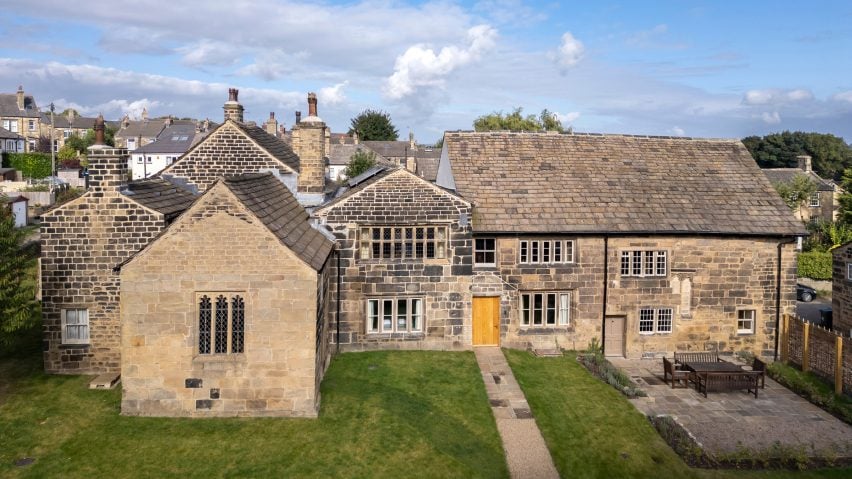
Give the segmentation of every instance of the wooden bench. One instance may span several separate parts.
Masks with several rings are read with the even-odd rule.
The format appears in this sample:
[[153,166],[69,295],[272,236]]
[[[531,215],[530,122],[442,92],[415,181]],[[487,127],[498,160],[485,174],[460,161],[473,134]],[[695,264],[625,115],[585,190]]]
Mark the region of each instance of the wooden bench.
[[690,352],[682,353],[674,352],[674,360],[675,364],[680,364],[693,362],[694,363],[708,363],[722,361],[719,357],[717,352],[713,351],[706,352]]
[[690,378],[690,372],[679,368],[665,357],[663,357],[664,373],[664,382],[668,382],[667,380],[670,375],[671,379],[671,388],[675,387],[676,382],[683,382],[684,387],[688,387],[688,383]]
[[758,397],[758,387],[762,373],[754,371],[744,371],[740,372],[695,372],[694,376],[698,392],[703,394],[706,398],[709,391],[719,392],[745,389],[756,398]]

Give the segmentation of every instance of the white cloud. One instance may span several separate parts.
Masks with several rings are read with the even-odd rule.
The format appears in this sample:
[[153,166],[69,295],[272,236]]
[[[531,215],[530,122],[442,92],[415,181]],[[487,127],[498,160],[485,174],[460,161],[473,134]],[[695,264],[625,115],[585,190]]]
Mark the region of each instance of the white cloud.
[[437,55],[432,48],[423,44],[419,44],[409,47],[403,55],[397,57],[394,68],[394,72],[386,81],[384,90],[386,95],[392,99],[399,99],[413,94],[421,87],[443,87],[446,76],[461,67],[473,62],[478,61],[483,53],[494,47],[497,34],[496,30],[487,25],[479,25],[468,30],[467,35],[468,45],[465,49],[454,45],[443,47]]
[[552,58],[560,68],[567,69],[572,68],[578,64],[582,59],[585,52],[585,48],[582,42],[574,37],[570,32],[565,32],[562,37],[562,41],[557,51],[551,55]]
[[175,51],[182,56],[182,62],[186,65],[192,67],[202,67],[208,65],[226,66],[235,64],[238,60],[240,56],[239,52],[233,45],[226,43],[204,39],[178,48]]
[[743,103],[747,105],[754,105],[777,104],[794,102],[809,101],[814,99],[812,92],[805,89],[794,89],[790,90],[776,89],[755,89],[746,92],[743,99]]
[[344,81],[333,86],[321,88],[318,93],[318,101],[324,105],[336,105],[344,102],[347,99],[343,90],[348,84],[348,81]]
[[559,121],[564,124],[571,124],[575,121],[581,116],[580,112],[571,112],[564,114],[558,112],[554,112],[554,113]]
[[162,105],[159,101],[153,101],[146,98],[130,101],[123,99],[114,99],[107,102],[91,106],[83,105],[63,99],[57,99],[55,102],[58,111],[67,108],[72,108],[84,116],[94,116],[98,114],[103,114],[107,118],[117,118],[122,117],[126,114],[132,118],[140,118],[143,110],[146,109],[153,116],[157,116],[154,112],[155,108]]
[[848,91],[847,91],[836,94],[832,96],[832,99],[836,101],[843,101],[847,102],[852,103],[852,90]]
[[294,73],[299,69],[301,64],[310,57],[309,53],[304,51],[292,54],[280,50],[263,51],[255,57],[254,62],[238,69],[236,73],[243,76],[256,76],[268,81],[278,80]]
[[765,123],[773,125],[781,123],[781,119],[780,115],[778,111],[772,112],[764,112],[761,114],[761,118]]
[[685,136],[685,131],[684,129],[677,126],[675,126],[670,129],[671,133],[675,136]]

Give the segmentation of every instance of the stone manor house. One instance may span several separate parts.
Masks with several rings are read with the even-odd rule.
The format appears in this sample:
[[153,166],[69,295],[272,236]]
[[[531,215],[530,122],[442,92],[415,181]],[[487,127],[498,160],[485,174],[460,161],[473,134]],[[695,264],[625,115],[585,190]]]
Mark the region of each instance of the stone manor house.
[[795,307],[795,238],[806,233],[739,141],[618,135],[491,132],[446,132],[435,183],[396,166],[378,166],[339,186],[327,180],[326,124],[317,116],[316,95],[308,95],[309,115],[292,129],[290,145],[244,120],[236,92],[225,105],[224,122],[154,178],[127,182],[127,150],[96,145],[89,150],[91,188],[86,194],[45,214],[42,230],[42,271],[45,369],[52,373],[122,373],[122,414],[161,416],[316,416],[320,382],[334,352],[376,349],[467,349],[479,345],[545,349],[583,349],[596,337],[611,356],[650,357],[690,350],[748,351],[771,356],[780,315]]

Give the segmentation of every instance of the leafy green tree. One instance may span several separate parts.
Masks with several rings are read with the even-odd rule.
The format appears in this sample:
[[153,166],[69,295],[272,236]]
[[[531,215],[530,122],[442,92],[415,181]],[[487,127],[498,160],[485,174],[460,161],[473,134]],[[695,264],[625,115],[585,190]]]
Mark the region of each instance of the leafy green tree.
[[361,141],[394,141],[398,139],[398,131],[393,124],[388,113],[381,111],[367,109],[351,120],[351,125],[348,134],[351,135],[356,132]]
[[[36,302],[30,270],[33,266],[34,254],[30,249],[23,247],[26,231],[14,227],[14,219],[9,208],[0,207],[0,345],[5,346],[11,345],[17,332],[27,329],[32,326],[35,319]],[[0,195],[0,203],[4,203],[6,198]]]
[[772,184],[776,190],[788,206],[795,212],[800,212],[801,207],[817,190],[817,185],[807,176],[803,174],[796,174],[790,182],[780,182]]
[[476,118],[473,123],[475,131],[553,131],[564,132],[565,130],[555,113],[551,112],[545,108],[537,118],[535,115],[523,115],[523,108],[517,106],[511,113],[503,115],[503,112],[496,112]]
[[349,178],[353,178],[359,175],[375,165],[376,163],[376,152],[359,149],[351,156],[344,173]]
[[784,131],[786,132],[770,134],[763,137],[751,136],[741,139],[761,168],[797,167],[796,157],[800,155],[808,155],[812,157],[814,171],[823,178],[839,179],[843,171],[847,168],[852,167],[852,149],[842,138],[829,134]]
[[71,113],[72,113],[72,111],[75,116],[79,116],[79,112],[76,110],[72,108],[67,108],[61,112],[60,115],[63,116],[68,116],[70,112]]

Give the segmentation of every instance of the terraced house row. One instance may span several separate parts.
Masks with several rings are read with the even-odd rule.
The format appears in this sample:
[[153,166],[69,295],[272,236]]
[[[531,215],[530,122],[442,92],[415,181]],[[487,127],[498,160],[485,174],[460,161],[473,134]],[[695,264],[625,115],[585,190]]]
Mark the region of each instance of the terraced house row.
[[689,350],[750,351],[772,355],[779,316],[795,306],[795,238],[806,233],[739,141],[593,134],[446,132],[435,182],[396,166],[378,166],[340,185],[327,180],[326,124],[317,115],[316,96],[309,95],[309,115],[293,128],[290,145],[244,121],[236,92],[232,91],[222,124],[154,178],[126,182],[127,151],[95,144],[90,151],[90,192],[44,215],[42,268],[45,370],[54,373],[122,373],[124,414],[180,416],[316,416],[319,404],[319,384],[334,352],[373,349],[467,349],[483,344],[542,349],[584,349],[595,339],[613,356],[644,357]]

